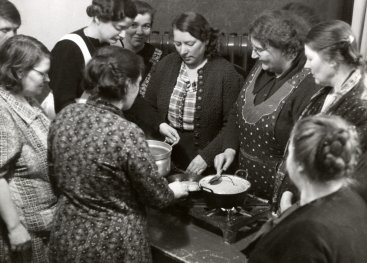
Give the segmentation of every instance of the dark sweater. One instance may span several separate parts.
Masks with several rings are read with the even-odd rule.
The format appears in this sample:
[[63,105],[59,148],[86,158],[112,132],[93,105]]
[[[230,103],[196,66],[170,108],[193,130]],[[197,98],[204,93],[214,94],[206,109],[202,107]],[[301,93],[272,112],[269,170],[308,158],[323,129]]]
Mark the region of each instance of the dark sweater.
[[[243,79],[237,73],[232,64],[223,58],[218,57],[210,59],[202,69],[198,71],[199,78],[194,122],[193,140],[192,143],[196,148],[198,152],[210,167],[213,162],[215,155],[221,152],[222,142],[222,137],[221,130],[226,125],[228,114],[236,98],[243,83]],[[158,63],[154,72],[147,90],[145,98],[158,111],[158,118],[155,124],[156,128],[162,123],[167,121],[168,109],[171,95],[176,83],[182,60],[176,52],[165,57]]]
[[[50,79],[50,87],[53,91],[55,103],[55,111],[57,113],[68,104],[75,102],[75,99],[80,97],[83,92],[82,83],[83,75],[83,71],[85,67],[84,57],[79,47],[71,40],[62,40],[57,42],[51,53],[52,58],[51,61],[51,65],[49,73]],[[92,57],[97,49],[110,44],[107,43],[100,43],[98,39],[88,37],[83,33],[84,28],[72,32],[82,37]]]
[[367,206],[359,196],[348,188],[346,188],[314,201],[299,208],[283,220],[257,242],[254,249],[249,254],[249,263],[340,263],[363,263],[367,261]]

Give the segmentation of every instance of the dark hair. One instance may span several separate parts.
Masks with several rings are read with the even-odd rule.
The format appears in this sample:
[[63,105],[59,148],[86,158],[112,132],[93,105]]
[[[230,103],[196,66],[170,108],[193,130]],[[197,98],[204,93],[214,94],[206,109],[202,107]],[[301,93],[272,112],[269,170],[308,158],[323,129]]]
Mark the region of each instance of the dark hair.
[[319,53],[325,60],[350,65],[354,67],[359,67],[363,65],[363,59],[361,54],[359,53],[358,46],[356,39],[352,31],[350,26],[346,23],[340,20],[331,20],[329,21],[321,22],[311,29],[307,35],[305,43],[313,50]]
[[29,71],[36,65],[44,58],[49,58],[50,54],[49,50],[41,42],[34,38],[29,36],[21,35],[15,35],[4,42],[0,50],[0,84],[4,86],[6,89],[16,93],[22,92],[21,79],[18,75],[19,71],[25,73]]
[[133,52],[118,46],[108,46],[106,47],[100,48],[86,66],[84,77],[85,83],[89,90],[93,89],[99,96],[108,99],[123,99],[126,93],[127,86],[127,82],[135,83],[144,70],[144,64],[142,58]]
[[186,12],[181,14],[173,20],[172,25],[173,29],[177,29],[183,32],[187,32],[197,39],[203,42],[208,41],[205,51],[204,55],[207,59],[218,55],[218,51],[219,45],[218,38],[219,30],[215,29],[211,27],[206,19],[200,14],[193,12]]
[[0,0],[0,17],[12,23],[20,26],[21,24],[21,19],[19,11],[17,9],[14,4],[13,4],[7,0]]
[[316,115],[302,119],[296,123],[291,136],[291,143],[294,147],[294,154],[295,160],[303,164],[307,175],[312,181],[324,182],[350,176],[357,162],[360,152],[358,135],[354,127],[350,125],[340,117],[336,116]]
[[151,20],[153,21],[156,10],[148,3],[144,1],[138,0],[134,0],[133,3],[135,4],[137,12],[137,14],[141,14],[142,15],[147,13],[151,16]]
[[96,17],[104,22],[113,21],[120,21],[128,17],[132,19],[136,17],[137,13],[136,8],[134,4],[131,0],[93,0],[91,5],[88,6],[86,11],[89,17]]
[[312,7],[309,6],[299,2],[290,2],[282,7],[283,10],[287,10],[292,12],[299,17],[305,20],[311,28],[313,26],[319,23],[321,20],[319,16]]
[[296,56],[304,50],[304,40],[309,28],[308,24],[302,19],[297,19],[294,13],[284,10],[275,10],[262,13],[250,26],[249,32],[249,36],[260,42],[262,46],[266,47],[270,46],[280,50],[286,57],[292,58]]

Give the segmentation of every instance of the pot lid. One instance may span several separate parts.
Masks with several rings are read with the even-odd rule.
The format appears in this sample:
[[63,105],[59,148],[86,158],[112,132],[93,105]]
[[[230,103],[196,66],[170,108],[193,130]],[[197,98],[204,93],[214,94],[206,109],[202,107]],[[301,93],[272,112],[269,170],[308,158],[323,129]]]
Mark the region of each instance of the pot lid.
[[211,184],[209,182],[211,178],[216,175],[210,175],[203,178],[199,181],[199,185],[203,188],[204,191],[211,191],[216,194],[237,194],[242,193],[248,190],[248,189],[251,185],[250,182],[240,177],[232,175],[222,175],[221,180],[219,180],[215,183]]

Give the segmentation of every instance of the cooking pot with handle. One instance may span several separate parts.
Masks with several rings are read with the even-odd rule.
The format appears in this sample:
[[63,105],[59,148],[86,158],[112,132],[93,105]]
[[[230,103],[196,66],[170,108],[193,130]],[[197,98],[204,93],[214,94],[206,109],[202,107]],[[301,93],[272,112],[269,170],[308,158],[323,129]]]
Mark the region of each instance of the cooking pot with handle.
[[251,185],[250,182],[243,178],[236,175],[241,171],[248,173],[244,170],[237,170],[234,175],[223,174],[221,178],[217,181],[213,183],[209,182],[211,178],[216,175],[210,175],[203,178],[199,181],[199,186],[208,205],[208,206],[218,208],[227,208],[229,209],[243,204],[245,199],[247,190],[249,189]]
[[158,168],[158,173],[162,176],[167,176],[169,173],[171,169],[171,158],[172,146],[167,143],[161,141],[155,140],[147,140],[148,146]]

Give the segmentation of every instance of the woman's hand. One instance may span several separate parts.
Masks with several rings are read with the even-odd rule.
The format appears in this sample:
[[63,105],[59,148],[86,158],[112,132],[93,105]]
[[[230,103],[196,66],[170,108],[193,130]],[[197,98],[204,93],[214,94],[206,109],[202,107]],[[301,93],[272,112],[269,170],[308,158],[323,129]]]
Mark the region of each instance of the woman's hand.
[[214,166],[218,172],[222,170],[222,171],[226,171],[228,168],[232,163],[235,157],[236,153],[237,152],[233,149],[229,148],[222,153],[215,156],[214,162]]
[[27,230],[23,225],[24,224],[19,223],[17,226],[12,229],[10,229],[8,235],[11,247],[11,250],[17,252],[24,251],[31,248],[31,238]]
[[172,146],[178,143],[180,139],[180,137],[178,133],[175,128],[171,127],[169,124],[165,123],[161,123],[159,126],[159,130],[161,134],[161,135],[165,136],[165,141],[172,144]]
[[178,181],[174,181],[176,182],[173,182],[168,185],[173,192],[176,199],[184,197],[188,195],[188,187],[187,185],[182,183]]
[[197,155],[190,163],[186,170],[187,173],[191,173],[194,174],[199,175],[203,173],[207,167],[208,166],[204,159],[199,155]]

